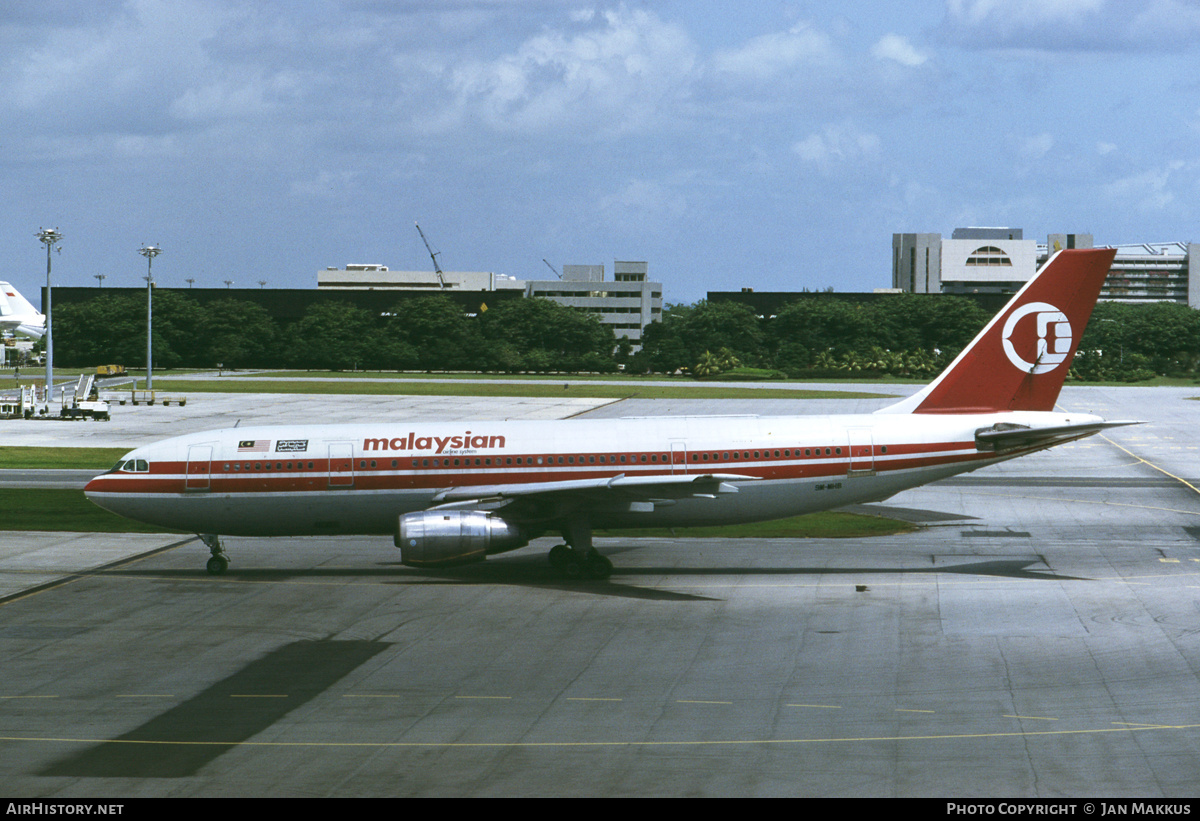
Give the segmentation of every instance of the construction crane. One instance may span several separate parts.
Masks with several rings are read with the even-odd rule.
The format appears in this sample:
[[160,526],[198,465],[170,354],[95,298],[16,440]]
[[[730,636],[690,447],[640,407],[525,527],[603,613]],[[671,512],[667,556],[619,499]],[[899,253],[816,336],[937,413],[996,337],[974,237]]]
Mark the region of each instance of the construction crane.
[[439,283],[440,288],[446,288],[446,282],[442,271],[437,260],[437,256],[439,252],[435,253],[431,247],[419,224],[415,223],[416,228],[431,257]]
[[557,269],[544,258],[543,257],[543,262],[554,272],[557,278],[561,280],[562,276]]

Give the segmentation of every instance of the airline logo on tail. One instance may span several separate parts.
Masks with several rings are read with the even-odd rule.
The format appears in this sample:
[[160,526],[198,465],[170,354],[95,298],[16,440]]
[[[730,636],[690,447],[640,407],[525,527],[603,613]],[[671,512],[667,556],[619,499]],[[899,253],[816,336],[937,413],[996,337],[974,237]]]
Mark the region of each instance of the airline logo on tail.
[[[1011,363],[1022,372],[1034,375],[1052,371],[1067,360],[1072,348],[1072,329],[1068,316],[1053,305],[1043,302],[1035,302],[1020,307],[1010,315],[1004,326],[1002,340],[1004,352]],[[1018,352],[1013,337],[1021,320],[1032,314],[1034,318],[1037,337],[1034,351],[1035,355],[1033,361],[1026,360]]]
[[916,394],[878,412],[885,413],[951,413],[1052,410],[1115,255],[1115,248],[1061,250],[1055,254],[963,351],[938,378]]

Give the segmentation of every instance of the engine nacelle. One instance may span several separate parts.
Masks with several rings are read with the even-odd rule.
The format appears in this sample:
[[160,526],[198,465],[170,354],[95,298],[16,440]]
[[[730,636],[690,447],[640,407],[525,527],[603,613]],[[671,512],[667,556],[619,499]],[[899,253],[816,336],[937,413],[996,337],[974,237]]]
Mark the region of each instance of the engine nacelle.
[[528,544],[530,537],[520,528],[504,519],[483,511],[468,510],[414,512],[400,516],[394,543],[401,551],[401,562],[406,565],[420,567],[440,566],[482,561],[487,554],[512,550]]

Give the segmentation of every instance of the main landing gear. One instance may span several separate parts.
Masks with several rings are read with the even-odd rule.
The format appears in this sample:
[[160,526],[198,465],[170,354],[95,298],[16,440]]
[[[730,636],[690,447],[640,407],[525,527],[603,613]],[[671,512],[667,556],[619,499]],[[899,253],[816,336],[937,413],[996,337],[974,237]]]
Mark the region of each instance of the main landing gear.
[[596,551],[592,544],[592,535],[590,526],[585,523],[573,523],[564,529],[562,535],[567,544],[560,544],[551,549],[548,556],[550,565],[557,571],[568,578],[606,579],[612,574],[614,567],[612,561]]
[[228,568],[230,560],[224,549],[219,536],[215,534],[197,534],[202,542],[209,548],[212,555],[206,566],[207,572],[211,575],[223,575]]

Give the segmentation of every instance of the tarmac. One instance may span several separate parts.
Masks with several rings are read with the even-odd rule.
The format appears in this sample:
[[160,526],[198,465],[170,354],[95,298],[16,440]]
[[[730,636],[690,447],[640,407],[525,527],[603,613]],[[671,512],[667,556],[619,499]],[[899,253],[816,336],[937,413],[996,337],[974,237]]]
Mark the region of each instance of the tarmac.
[[[234,564],[222,578],[204,573],[207,550],[189,535],[0,533],[0,782],[11,797],[268,796],[849,796],[1194,798],[1200,765],[1200,484],[1196,462],[1200,388],[1066,388],[1062,407],[1147,422],[905,493],[867,510],[921,524],[914,533],[855,540],[597,538],[617,567],[610,581],[568,583],[552,576],[544,557],[553,539],[469,567],[435,572],[402,567],[389,541],[357,537],[227,540]],[[351,421],[370,418],[496,418],[497,401],[447,398],[196,395],[183,407],[116,408],[113,422],[0,422],[0,438],[128,446],[235,421]],[[867,412],[890,400],[637,400],[580,407],[577,400],[502,400],[505,417]]]

